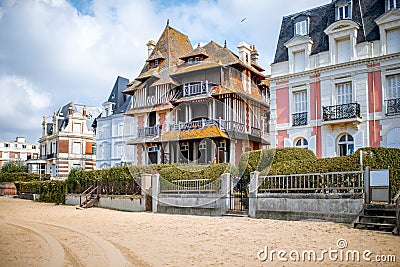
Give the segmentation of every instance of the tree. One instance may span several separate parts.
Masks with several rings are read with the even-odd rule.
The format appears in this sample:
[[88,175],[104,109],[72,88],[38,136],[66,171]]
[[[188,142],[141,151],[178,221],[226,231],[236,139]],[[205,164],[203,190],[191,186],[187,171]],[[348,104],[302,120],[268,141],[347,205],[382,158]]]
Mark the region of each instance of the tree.
[[21,161],[11,161],[7,162],[2,166],[1,171],[3,173],[23,172],[27,172],[27,167],[25,163]]

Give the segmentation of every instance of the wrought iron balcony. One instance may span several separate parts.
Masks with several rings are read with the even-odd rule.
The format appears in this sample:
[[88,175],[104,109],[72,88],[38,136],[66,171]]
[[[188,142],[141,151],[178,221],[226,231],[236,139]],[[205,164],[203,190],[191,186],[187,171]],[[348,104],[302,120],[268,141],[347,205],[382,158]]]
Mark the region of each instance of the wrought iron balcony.
[[307,125],[308,120],[307,119],[307,112],[300,112],[302,113],[298,113],[292,114],[292,126],[298,126]]
[[55,153],[51,153],[46,155],[46,159],[49,159],[56,158],[57,154]]
[[386,115],[396,115],[400,114],[400,98],[396,98],[398,99],[393,99],[387,100],[385,101],[386,107]]
[[139,127],[138,130],[138,137],[152,137],[157,136],[161,134],[162,126],[160,125],[155,125],[157,126],[145,127]]
[[323,107],[323,121],[329,121],[342,120],[356,118],[361,118],[360,113],[360,104],[356,103],[348,103],[350,104],[346,104],[331,106]]

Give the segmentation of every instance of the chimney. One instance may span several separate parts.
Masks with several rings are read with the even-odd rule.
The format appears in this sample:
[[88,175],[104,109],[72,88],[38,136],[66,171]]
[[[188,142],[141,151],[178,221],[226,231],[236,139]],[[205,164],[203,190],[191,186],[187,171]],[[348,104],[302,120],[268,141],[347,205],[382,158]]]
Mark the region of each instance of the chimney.
[[47,125],[46,119],[46,115],[43,116],[42,129],[42,137],[46,136],[46,123]]
[[86,105],[84,105],[83,110],[83,117],[86,118],[87,114]]
[[257,50],[255,45],[253,45],[251,53],[251,63],[255,63],[254,64],[258,65],[258,62],[259,54]]
[[156,45],[155,41],[153,40],[151,40],[146,44],[148,48],[148,56],[149,58],[154,49]]
[[251,50],[250,45],[244,42],[240,42],[237,48],[238,48],[239,54],[239,59],[243,62],[248,65],[251,65],[250,58]]
[[58,122],[57,115],[57,111],[54,111],[53,118],[53,133],[55,133],[58,129]]
[[68,110],[69,117],[70,116],[72,116],[72,103],[70,103]]

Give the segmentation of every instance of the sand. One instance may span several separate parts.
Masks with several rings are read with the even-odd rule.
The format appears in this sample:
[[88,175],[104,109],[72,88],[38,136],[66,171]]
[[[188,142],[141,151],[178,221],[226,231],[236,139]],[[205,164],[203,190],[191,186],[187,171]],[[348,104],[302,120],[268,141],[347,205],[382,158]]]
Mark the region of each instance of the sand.
[[[330,260],[327,253],[323,262],[297,262],[289,259],[289,254],[293,249],[301,254],[305,250],[315,250],[319,259],[322,250],[337,250],[345,253],[349,250],[357,250],[362,254],[366,250],[373,251],[369,259],[373,259],[377,254],[397,256],[397,262],[386,263],[382,266],[400,266],[400,237],[377,232],[352,229],[348,225],[326,222],[313,222],[281,221],[235,217],[214,217],[170,215],[163,214],[123,212],[98,208],[79,210],[72,206],[57,205],[10,198],[0,196],[0,266],[183,266],[213,266],[217,265],[234,266],[312,266],[320,265],[329,266],[376,266],[378,262],[350,261]],[[279,261],[275,253],[272,263],[270,258],[261,262],[257,255],[263,258],[266,254],[258,253],[266,247],[270,250],[286,250],[288,262]],[[345,239],[348,246],[340,250],[337,245],[338,239]],[[294,259],[296,254],[291,254]]]

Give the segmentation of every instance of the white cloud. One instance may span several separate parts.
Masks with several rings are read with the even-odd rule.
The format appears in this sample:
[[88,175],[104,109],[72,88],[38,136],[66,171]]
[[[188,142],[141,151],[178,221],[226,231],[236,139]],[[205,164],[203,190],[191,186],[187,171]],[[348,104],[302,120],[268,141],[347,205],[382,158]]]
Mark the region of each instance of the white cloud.
[[[20,116],[19,120],[0,125],[0,135],[7,131],[11,131],[16,135],[23,135],[27,124],[33,127],[31,116],[37,116],[36,121],[40,121],[43,114],[51,114],[53,110],[71,101],[92,105],[100,105],[106,99],[118,74],[131,79],[137,76],[145,61],[147,53],[146,42],[151,39],[157,40],[161,34],[168,18],[172,27],[188,35],[193,45],[207,43],[211,40],[221,44],[226,40],[229,48],[236,52],[236,46],[241,40],[256,45],[260,54],[260,62],[269,72],[269,64],[272,62],[282,16],[330,2],[329,0],[275,1],[256,0],[252,1],[240,0],[223,0],[191,1],[187,4],[181,2],[149,1],[135,0],[131,1],[119,0],[94,1],[90,11],[93,16],[81,14],[67,0],[0,0],[0,76],[10,84],[10,77],[14,77],[12,83],[26,93],[29,99],[36,99],[30,105],[41,111],[25,116]],[[20,102],[8,99],[15,97],[0,87],[3,101],[2,110],[21,114],[13,109],[21,109]],[[18,85],[18,79],[34,84],[33,91],[28,91],[29,85]],[[51,103],[42,102],[42,94],[51,98]],[[0,114],[3,123],[6,118]],[[240,23],[242,17],[247,19]]]

